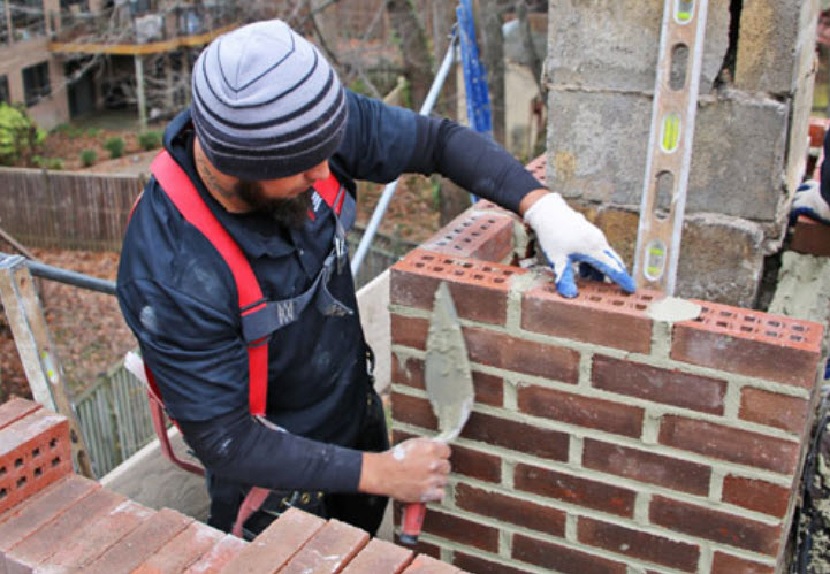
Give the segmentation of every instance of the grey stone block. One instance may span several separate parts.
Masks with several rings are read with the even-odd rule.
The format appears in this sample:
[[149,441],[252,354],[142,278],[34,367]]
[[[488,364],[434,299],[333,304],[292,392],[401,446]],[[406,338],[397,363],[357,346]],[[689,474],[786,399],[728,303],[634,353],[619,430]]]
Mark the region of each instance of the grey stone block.
[[790,95],[800,80],[811,72],[814,58],[816,34],[817,4],[816,0],[743,0],[740,24],[735,82],[735,87],[746,91]]
[[603,92],[558,91],[552,87],[549,92],[548,149],[547,186],[566,197],[619,205],[639,205],[645,166],[652,109],[652,98],[646,95]]
[[[779,219],[783,185],[789,105],[772,100],[747,98],[744,94],[734,93],[727,99],[708,98],[698,106],[690,178],[687,189],[686,213],[711,212],[759,221],[774,222]],[[562,91],[551,89],[549,96],[548,162],[547,185],[569,198],[639,209],[644,181],[652,107],[651,98],[645,95],[602,92]]]
[[749,308],[753,308],[761,283],[764,257],[763,240],[763,231],[759,225],[748,221],[711,214],[695,214],[686,216],[683,228],[678,266],[676,296],[696,299]]
[[[551,0],[549,10],[547,76],[553,86],[575,86],[592,89],[632,92],[653,92],[662,25],[662,2],[644,1],[595,0],[590,2],[575,0]],[[729,43],[729,29],[730,17],[728,0],[711,0],[709,4],[700,88],[701,93],[708,93],[722,66]]]
[[686,203],[687,213],[714,212],[756,221],[776,221],[780,216],[778,209],[783,192],[786,144],[790,105],[767,99],[752,99],[735,92],[727,99],[701,101],[697,113],[691,170]]

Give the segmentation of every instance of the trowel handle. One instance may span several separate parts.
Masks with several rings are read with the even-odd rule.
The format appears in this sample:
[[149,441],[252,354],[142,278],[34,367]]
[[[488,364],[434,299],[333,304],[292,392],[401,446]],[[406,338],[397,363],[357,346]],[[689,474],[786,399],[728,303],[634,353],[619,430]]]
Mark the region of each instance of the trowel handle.
[[426,513],[426,503],[411,503],[404,506],[401,532],[399,538],[401,543],[408,545],[413,545],[417,544]]

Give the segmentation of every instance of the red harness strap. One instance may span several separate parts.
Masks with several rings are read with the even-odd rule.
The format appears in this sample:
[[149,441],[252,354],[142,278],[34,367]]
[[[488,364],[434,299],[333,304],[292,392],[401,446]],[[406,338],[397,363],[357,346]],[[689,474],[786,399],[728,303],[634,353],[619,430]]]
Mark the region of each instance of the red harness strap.
[[[186,220],[197,228],[214,246],[228,265],[233,275],[237,289],[239,307],[243,316],[255,312],[266,304],[259,284],[242,250],[212,213],[185,172],[166,151],[161,151],[151,164],[151,171],[171,200]],[[248,345],[249,363],[249,407],[252,415],[261,417],[265,414],[267,391],[268,346],[267,340],[263,339]],[[191,472],[204,475],[204,469],[179,459],[170,445],[163,421],[165,415],[162,398],[157,384],[149,368],[145,368],[148,382],[153,421],[164,455],[175,464]],[[241,537],[244,521],[264,502],[269,490],[253,486],[246,497],[239,511],[233,530],[234,534]],[[332,209],[338,212],[342,209],[343,196],[340,192],[340,184],[331,173],[328,179],[314,183],[314,188]]]

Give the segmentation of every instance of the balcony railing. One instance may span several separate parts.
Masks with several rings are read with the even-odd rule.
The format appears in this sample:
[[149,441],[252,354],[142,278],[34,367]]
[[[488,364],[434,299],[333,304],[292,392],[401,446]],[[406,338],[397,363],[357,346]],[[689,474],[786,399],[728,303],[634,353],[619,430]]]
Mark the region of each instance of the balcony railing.
[[61,45],[74,44],[107,45],[143,45],[202,35],[232,25],[238,20],[236,1],[216,2],[206,5],[201,3],[191,6],[180,6],[166,10],[151,10],[153,2],[148,0],[144,2],[134,2],[98,13],[64,10],[53,16],[52,23],[60,23],[54,27],[53,43]]

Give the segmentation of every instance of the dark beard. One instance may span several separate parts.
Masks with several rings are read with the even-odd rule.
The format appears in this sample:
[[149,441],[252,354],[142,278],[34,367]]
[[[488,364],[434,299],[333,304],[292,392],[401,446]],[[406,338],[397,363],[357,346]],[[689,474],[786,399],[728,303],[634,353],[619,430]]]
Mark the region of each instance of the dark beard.
[[272,217],[278,224],[289,227],[302,228],[308,219],[308,214],[312,206],[312,192],[311,187],[294,198],[276,199],[264,197],[260,183],[256,181],[238,180],[234,186],[235,193],[248,204],[256,212],[266,214]]

